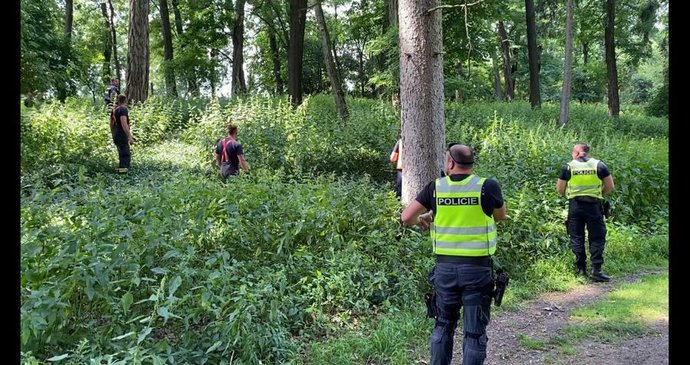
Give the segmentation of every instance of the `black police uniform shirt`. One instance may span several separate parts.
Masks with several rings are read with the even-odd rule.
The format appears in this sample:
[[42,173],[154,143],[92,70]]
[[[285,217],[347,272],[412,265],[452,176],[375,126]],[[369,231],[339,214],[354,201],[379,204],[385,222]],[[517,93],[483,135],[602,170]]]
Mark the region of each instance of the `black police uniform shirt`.
[[[482,186],[481,195],[481,203],[482,209],[487,216],[492,217],[494,209],[502,208],[504,202],[501,189],[498,182],[492,179],[486,179]],[[432,181],[417,195],[416,200],[427,209],[436,212],[436,200],[434,199],[435,185],[435,181]],[[451,181],[461,181],[471,175],[467,174],[450,175]]]
[[[611,175],[609,170],[605,163],[599,160],[597,167],[597,177],[601,180]],[[558,179],[569,181],[571,177],[570,169],[568,163],[562,166]],[[599,199],[593,197],[587,196],[581,196],[573,198],[575,200],[585,202],[599,202]],[[586,162],[591,158],[587,157],[579,157],[577,160],[581,162]]]

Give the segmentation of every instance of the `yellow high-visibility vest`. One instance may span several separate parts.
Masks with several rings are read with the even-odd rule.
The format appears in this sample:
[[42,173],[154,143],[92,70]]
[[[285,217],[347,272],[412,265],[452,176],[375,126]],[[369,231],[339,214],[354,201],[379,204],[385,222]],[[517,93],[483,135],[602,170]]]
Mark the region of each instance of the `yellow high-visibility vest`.
[[471,175],[461,181],[452,181],[449,176],[442,177],[436,180],[435,188],[436,211],[434,215],[434,221],[430,230],[433,243],[433,252],[438,255],[463,256],[475,257],[493,255],[496,250],[497,235],[495,222],[493,218],[486,215],[482,209],[481,202],[481,190],[486,179]]
[[571,177],[566,186],[566,197],[569,199],[579,196],[588,196],[600,199],[603,199],[602,188],[603,185],[597,174],[597,166],[599,161],[591,157],[588,161],[584,162],[576,160],[572,160],[568,164],[570,168]]

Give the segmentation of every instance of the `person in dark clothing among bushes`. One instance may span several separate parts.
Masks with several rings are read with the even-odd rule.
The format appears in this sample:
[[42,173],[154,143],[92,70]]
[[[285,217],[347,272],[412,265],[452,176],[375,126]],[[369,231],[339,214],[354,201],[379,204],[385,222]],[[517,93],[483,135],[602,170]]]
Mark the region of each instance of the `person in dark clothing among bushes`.
[[134,140],[130,127],[130,120],[128,114],[128,109],[126,103],[128,98],[124,95],[119,95],[117,98],[117,105],[111,110],[110,127],[113,141],[117,148],[119,160],[118,173],[127,173],[130,167],[131,161],[131,157],[130,144],[132,144]]
[[237,141],[238,131],[238,127],[232,123],[229,123],[226,128],[227,136],[218,142],[215,149],[215,154],[216,164],[220,169],[220,173],[224,182],[230,176],[235,176],[239,174],[240,167],[245,173],[249,173],[249,164],[245,161],[242,144]]

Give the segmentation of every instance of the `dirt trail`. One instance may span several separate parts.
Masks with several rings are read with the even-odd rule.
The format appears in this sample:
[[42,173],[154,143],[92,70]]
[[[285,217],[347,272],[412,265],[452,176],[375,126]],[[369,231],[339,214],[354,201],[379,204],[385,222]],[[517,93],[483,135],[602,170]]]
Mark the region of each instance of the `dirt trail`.
[[[602,364],[639,365],[661,365],[669,363],[669,348],[668,317],[650,327],[644,335],[627,339],[623,342],[607,343],[597,340],[585,340],[575,345],[575,355],[563,354],[556,345],[546,343],[545,348],[541,350],[527,348],[521,345],[517,335],[523,335],[535,340],[547,341],[556,335],[569,322],[571,309],[601,299],[623,282],[637,282],[644,274],[655,274],[661,272],[648,272],[621,278],[614,278],[610,283],[590,283],[569,292],[548,293],[523,304],[522,309],[494,315],[488,328],[489,350],[485,365],[559,364],[598,365]],[[453,365],[462,363],[461,344],[462,335],[459,328],[454,348]]]

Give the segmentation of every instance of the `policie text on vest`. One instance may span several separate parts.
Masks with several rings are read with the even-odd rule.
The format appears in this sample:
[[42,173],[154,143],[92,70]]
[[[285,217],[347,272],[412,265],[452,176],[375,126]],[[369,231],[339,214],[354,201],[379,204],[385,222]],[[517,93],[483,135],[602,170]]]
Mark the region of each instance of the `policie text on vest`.
[[453,198],[437,198],[437,205],[451,206],[466,205],[479,205],[479,197],[455,197]]

